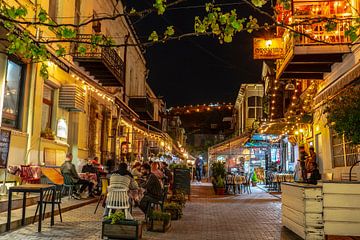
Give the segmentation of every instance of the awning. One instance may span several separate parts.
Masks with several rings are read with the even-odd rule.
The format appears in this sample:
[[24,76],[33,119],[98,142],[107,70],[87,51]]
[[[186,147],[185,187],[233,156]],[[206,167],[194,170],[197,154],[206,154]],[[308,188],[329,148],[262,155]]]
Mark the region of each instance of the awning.
[[316,97],[314,98],[314,102],[315,106],[333,97],[344,88],[348,85],[352,83],[360,78],[360,63],[357,63],[351,70],[347,71],[341,76],[339,78],[328,85],[318,93]]
[[235,137],[223,142],[213,146],[209,148],[209,155],[216,155],[214,154],[221,155],[219,154],[227,155],[236,154],[240,148],[244,148],[245,143],[251,138],[247,135],[244,135],[242,136]]

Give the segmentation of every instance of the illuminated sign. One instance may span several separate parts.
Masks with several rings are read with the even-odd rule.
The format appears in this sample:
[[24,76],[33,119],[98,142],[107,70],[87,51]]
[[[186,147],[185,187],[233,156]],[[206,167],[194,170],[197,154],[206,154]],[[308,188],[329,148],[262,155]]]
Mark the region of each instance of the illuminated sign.
[[254,50],[253,54],[254,59],[263,59],[261,60],[270,59],[276,59],[283,58],[284,54],[284,50],[282,40],[281,38],[266,39],[262,38],[254,38],[253,44],[253,48]]
[[57,125],[57,137],[65,139],[67,139],[68,131],[68,127],[66,122],[65,119],[59,119]]

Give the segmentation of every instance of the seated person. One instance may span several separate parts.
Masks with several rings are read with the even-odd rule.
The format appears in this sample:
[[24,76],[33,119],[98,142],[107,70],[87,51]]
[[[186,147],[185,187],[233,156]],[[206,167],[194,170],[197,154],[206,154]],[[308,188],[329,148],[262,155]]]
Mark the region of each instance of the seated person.
[[93,197],[92,191],[93,185],[92,183],[86,180],[80,179],[80,178],[77,173],[74,165],[72,162],[72,157],[73,159],[72,153],[68,153],[66,156],[66,160],[65,161],[62,165],[61,168],[61,172],[63,175],[67,175],[71,178],[72,182],[76,185],[81,185],[80,190],[77,192],[73,192],[73,197],[76,199],[80,199],[80,193],[82,193],[88,186],[89,197]]
[[310,177],[308,177],[307,182],[310,184],[314,184],[316,185],[318,180],[322,179],[321,178],[321,176],[319,170],[317,168],[317,163],[315,162],[310,162],[309,165],[310,174],[309,172]]
[[151,167],[151,173],[155,175],[157,178],[158,176],[158,178],[161,182],[164,176],[163,172],[159,169],[159,164],[158,162],[154,162],[150,165]]
[[131,170],[132,175],[137,178],[140,178],[141,176],[141,164],[140,162],[136,162],[133,166]]
[[86,165],[83,166],[81,172],[84,173],[96,173],[97,175],[98,171],[97,168],[93,166],[92,162],[93,161],[89,159]]
[[157,176],[155,175],[151,172],[151,168],[149,164],[145,163],[146,164],[143,164],[141,168],[142,176],[147,179],[147,180],[140,184],[141,187],[145,189],[144,195],[139,204],[140,209],[146,214],[149,205],[153,202],[157,202],[161,200],[163,192],[162,189],[161,184]]
[[[129,195],[129,197],[132,197],[131,192],[131,191],[135,191],[139,188],[137,183],[136,182],[133,178],[131,174],[127,169],[127,164],[125,163],[120,163],[118,170],[113,173],[110,178],[110,184],[108,188],[109,193],[111,189],[115,189],[118,188],[123,189],[130,190]],[[109,208],[105,207],[104,217],[108,215],[108,209]]]

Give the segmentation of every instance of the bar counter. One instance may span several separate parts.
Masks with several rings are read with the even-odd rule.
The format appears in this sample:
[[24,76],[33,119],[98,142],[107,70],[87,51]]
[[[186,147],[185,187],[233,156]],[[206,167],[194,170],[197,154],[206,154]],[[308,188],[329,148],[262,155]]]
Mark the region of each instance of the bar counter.
[[314,185],[303,183],[282,183],[282,225],[294,232],[304,239],[324,239],[328,235],[351,236],[360,236],[360,181],[320,181],[318,185]]

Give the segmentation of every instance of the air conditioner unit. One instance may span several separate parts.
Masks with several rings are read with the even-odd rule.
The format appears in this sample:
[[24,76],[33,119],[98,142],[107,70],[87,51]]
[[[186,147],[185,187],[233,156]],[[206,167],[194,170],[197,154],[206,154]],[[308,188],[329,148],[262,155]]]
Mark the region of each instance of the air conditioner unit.
[[63,85],[60,90],[59,97],[59,107],[66,109],[69,111],[76,112],[83,112],[85,108],[85,93],[82,87],[72,84],[70,85]]

